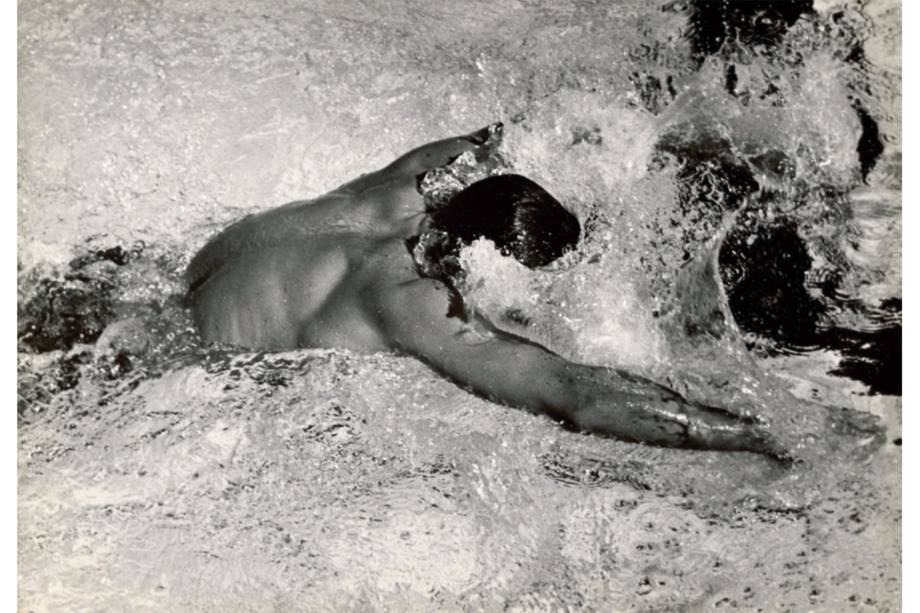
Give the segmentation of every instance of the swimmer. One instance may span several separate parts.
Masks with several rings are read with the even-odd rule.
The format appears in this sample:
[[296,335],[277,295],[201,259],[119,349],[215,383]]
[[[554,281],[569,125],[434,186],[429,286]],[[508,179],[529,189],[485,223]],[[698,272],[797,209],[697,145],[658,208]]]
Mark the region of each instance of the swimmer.
[[[462,190],[441,208],[427,212],[417,185],[422,174],[485,145],[491,131],[487,128],[468,135],[437,141],[412,150],[384,168],[358,178],[313,201],[296,202],[237,221],[209,241],[192,260],[187,271],[189,305],[204,340],[260,350],[277,351],[301,348],[341,348],[363,353],[396,352],[420,359],[449,380],[484,398],[560,420],[581,431],[659,445],[756,452],[778,457],[784,455],[760,425],[724,410],[695,403],[650,380],[615,369],[573,363],[531,341],[496,329],[478,315],[465,315],[450,276],[457,271],[456,256],[462,246],[482,236],[493,241],[498,249],[534,269],[548,264],[576,246],[581,232],[577,219],[539,185],[521,175],[493,175]],[[468,335],[472,326],[490,331],[486,338]]]

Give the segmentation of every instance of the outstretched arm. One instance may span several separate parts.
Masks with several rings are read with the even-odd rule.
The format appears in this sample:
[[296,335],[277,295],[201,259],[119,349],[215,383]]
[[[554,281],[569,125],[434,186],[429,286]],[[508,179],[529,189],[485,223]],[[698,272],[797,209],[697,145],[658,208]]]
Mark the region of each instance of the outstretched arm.
[[573,363],[530,341],[493,329],[489,338],[469,334],[467,325],[455,318],[447,318],[447,290],[430,278],[404,283],[380,296],[376,311],[382,328],[394,348],[422,359],[443,375],[477,394],[505,404],[566,421],[578,429],[619,438],[662,445],[725,450],[745,450],[780,457],[784,454],[752,419],[741,418],[723,410],[694,403],[665,387],[646,379],[613,369]]

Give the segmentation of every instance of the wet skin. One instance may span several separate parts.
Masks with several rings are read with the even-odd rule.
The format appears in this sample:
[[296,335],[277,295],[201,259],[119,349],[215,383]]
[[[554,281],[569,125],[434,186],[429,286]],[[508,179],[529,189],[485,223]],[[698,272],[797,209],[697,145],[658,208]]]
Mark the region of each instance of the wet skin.
[[483,144],[489,132],[485,129],[467,135],[434,142],[412,150],[385,168],[352,181],[315,200],[293,203],[237,221],[209,241],[195,256],[188,268],[189,302],[203,339],[253,349],[276,351],[304,348],[341,348],[364,353],[394,351],[416,357],[462,387],[491,400],[564,421],[583,431],[653,444],[710,449],[752,451],[778,457],[784,455],[761,426],[723,410],[694,403],[655,382],[614,369],[572,363],[533,342],[495,329],[486,321],[477,322],[492,332],[487,340],[468,334],[471,323],[449,314],[450,289],[443,282],[419,276],[404,241],[417,234],[425,221],[423,200],[416,187],[421,174]]

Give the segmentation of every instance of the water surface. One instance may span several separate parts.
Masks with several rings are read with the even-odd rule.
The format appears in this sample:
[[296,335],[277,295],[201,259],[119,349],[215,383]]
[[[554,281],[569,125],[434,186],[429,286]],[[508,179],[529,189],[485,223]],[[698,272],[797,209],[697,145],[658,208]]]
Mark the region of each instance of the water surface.
[[[110,610],[497,610],[898,609],[900,598],[900,7],[896,2],[816,2],[811,13],[731,15],[714,35],[694,3],[486,2],[313,3],[136,2],[99,4],[29,1],[19,5],[19,596],[22,609]],[[428,140],[469,131],[504,121],[500,168],[534,177],[577,215],[587,231],[579,251],[547,271],[528,271],[481,242],[464,252],[467,301],[492,319],[577,361],[622,367],[661,381],[692,397],[766,420],[801,461],[786,466],[752,454],[667,450],[577,434],[549,421],[474,398],[409,358],[317,349],[267,355],[202,347],[181,304],[183,266],[211,234],[245,214],[316,196]],[[460,184],[480,171],[463,159],[431,181]]]

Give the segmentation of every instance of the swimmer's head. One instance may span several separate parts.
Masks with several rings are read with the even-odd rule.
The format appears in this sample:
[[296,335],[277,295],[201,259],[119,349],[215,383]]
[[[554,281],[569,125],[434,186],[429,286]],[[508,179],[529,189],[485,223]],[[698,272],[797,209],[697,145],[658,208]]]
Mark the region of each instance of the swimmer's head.
[[580,226],[576,217],[562,206],[555,198],[534,182],[520,175],[508,174],[489,177],[473,184],[456,194],[443,206],[429,213],[428,237],[436,239],[421,247],[425,250],[424,259],[440,261],[446,257],[455,258],[461,247],[479,238],[490,239],[503,254],[512,256],[530,268],[545,266],[576,246],[580,235]]

